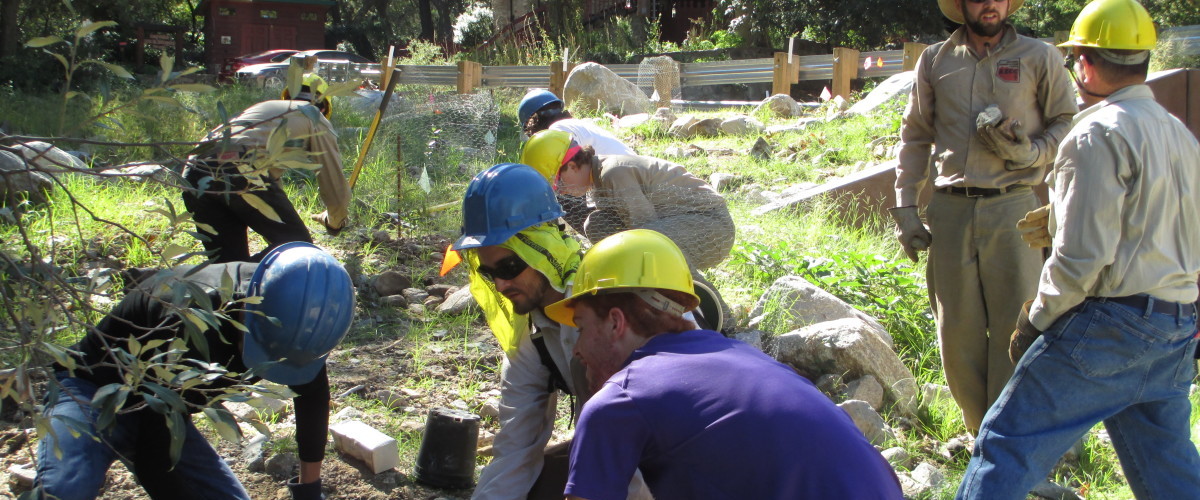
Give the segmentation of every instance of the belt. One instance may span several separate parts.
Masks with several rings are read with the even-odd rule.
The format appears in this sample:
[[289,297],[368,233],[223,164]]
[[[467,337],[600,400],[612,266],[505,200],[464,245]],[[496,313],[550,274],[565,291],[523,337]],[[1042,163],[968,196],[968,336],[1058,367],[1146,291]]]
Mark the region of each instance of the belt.
[[1137,295],[1118,297],[1092,297],[1097,300],[1111,302],[1128,306],[1144,311],[1146,310],[1149,302],[1153,299],[1152,312],[1157,313],[1172,315],[1180,314],[1185,316],[1192,315],[1195,311],[1195,304],[1191,303],[1186,303],[1182,304],[1178,303],[1154,298],[1148,295]]
[[972,187],[950,186],[938,188],[937,191],[942,193],[959,195],[971,198],[984,198],[997,196],[1016,191],[1031,188],[1027,185],[1013,185],[1001,188],[988,188]]

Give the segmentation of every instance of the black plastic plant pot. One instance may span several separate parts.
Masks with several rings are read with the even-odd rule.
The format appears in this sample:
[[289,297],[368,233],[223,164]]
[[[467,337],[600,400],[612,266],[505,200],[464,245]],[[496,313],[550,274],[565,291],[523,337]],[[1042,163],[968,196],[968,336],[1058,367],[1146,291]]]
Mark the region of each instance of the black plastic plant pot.
[[476,457],[476,451],[478,440],[479,417],[468,412],[447,408],[437,408],[429,410],[415,469],[416,479],[420,482],[437,488],[458,489],[472,486]]

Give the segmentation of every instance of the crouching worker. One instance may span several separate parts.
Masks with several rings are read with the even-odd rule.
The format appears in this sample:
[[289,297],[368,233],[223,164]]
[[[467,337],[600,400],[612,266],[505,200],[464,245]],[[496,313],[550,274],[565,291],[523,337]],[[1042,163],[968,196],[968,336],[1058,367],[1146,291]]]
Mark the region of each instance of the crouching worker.
[[548,320],[541,310],[564,297],[581,257],[580,244],[554,223],[563,213],[548,182],[528,165],[510,163],[497,165],[477,175],[468,186],[463,203],[462,235],[447,254],[448,260],[460,254],[468,265],[470,289],[505,354],[501,369],[500,428],[494,439],[492,461],[482,471],[472,499],[561,499],[566,480],[568,443],[547,447],[554,429],[556,401],[559,391],[574,396],[575,412],[589,394],[581,365],[572,357],[577,331]]
[[[285,191],[279,179],[285,169],[300,164],[315,166],[319,195],[327,210],[312,217],[334,235],[347,225],[350,190],[344,174],[336,137],[331,123],[332,101],[325,93],[327,84],[317,75],[309,74],[294,97],[286,87],[279,100],[269,100],[253,105],[225,124],[211,131],[197,148],[182,173],[191,188],[183,192],[184,206],[192,213],[199,232],[208,238],[202,244],[217,262],[258,261],[273,247],[292,241],[313,241],[309,231]],[[253,229],[267,241],[267,249],[252,256],[249,251],[247,229]]]
[[[217,408],[222,395],[245,392],[238,386],[262,379],[287,386],[297,395],[293,398],[300,474],[287,483],[294,499],[322,499],[320,475],[327,434],[330,397],[325,358],[346,334],[353,316],[354,294],[349,275],[333,257],[309,243],[297,242],[277,246],[258,264],[244,262],[172,268],[144,279],[72,349],[69,366],[56,365],[58,383],[52,383],[45,411],[53,431],[39,442],[36,492],[41,497],[67,500],[96,498],[112,461],[122,459],[152,499],[207,498],[250,499],[232,471],[199,432],[188,415],[202,410],[233,425],[232,416]],[[130,386],[132,356],[170,371],[160,376],[156,368]],[[218,313],[216,329],[198,320],[206,309]]]
[[623,498],[626,481],[639,467],[655,499],[753,498],[758,499],[902,499],[900,484],[888,464],[845,414],[804,377],[754,348],[713,331],[699,330],[680,316],[697,304],[687,263],[678,247],[662,234],[647,230],[632,230],[611,236],[591,248],[581,261],[570,297],[546,307],[547,317],[580,330],[575,353],[582,360],[593,395],[582,410],[572,448],[567,498],[606,499]]

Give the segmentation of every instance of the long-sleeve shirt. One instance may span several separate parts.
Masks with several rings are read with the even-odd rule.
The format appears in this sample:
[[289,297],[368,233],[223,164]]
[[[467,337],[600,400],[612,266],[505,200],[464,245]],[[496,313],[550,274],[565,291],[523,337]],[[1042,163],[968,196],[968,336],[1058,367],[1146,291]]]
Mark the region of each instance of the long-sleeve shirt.
[[[1009,26],[997,45],[984,54],[975,54],[966,42],[967,30],[964,26],[951,35],[948,40],[928,47],[921,55],[916,68],[914,87],[903,119],[896,185],[897,206],[914,206],[928,178],[931,165],[936,169],[935,188],[951,186],[997,188],[1021,184],[1036,185],[1041,183],[1048,165],[1053,161],[1058,144],[1069,128],[1072,116],[1078,111],[1069,77],[1063,66],[1063,58],[1056,48],[1038,40],[1018,35]],[[1009,171],[1004,160],[998,157],[978,140],[975,117],[993,103],[1007,117],[1017,119],[1040,152],[1032,167]]]
[[1186,127],[1156,102],[1150,88],[1144,85],[1127,86],[1080,113],[1061,147],[1053,169],[1049,229],[1053,237],[1052,253],[1042,269],[1037,297],[1030,308],[1030,320],[1038,329],[1047,330],[1058,318],[1090,296],[1117,297],[1145,293],[1162,300],[1185,303],[1197,300],[1197,277],[1200,272],[1200,145]]
[[593,194],[597,210],[612,210],[617,213],[628,228],[638,228],[651,221],[676,215],[691,213],[703,213],[727,209],[725,200],[713,187],[688,172],[684,167],[665,160],[643,156],[614,155],[610,156],[598,155],[593,159],[592,170],[595,183]]
[[[262,154],[268,147],[271,135],[282,125],[287,139],[284,145],[284,151],[297,148],[309,154],[303,161],[321,165],[316,173],[319,194],[328,212],[326,225],[333,228],[343,227],[348,215],[348,206],[351,198],[350,189],[344,174],[335,132],[331,123],[310,103],[294,100],[269,100],[251,106],[230,121],[229,134],[229,144]],[[221,141],[227,128],[223,126],[214,130],[206,137],[207,141]],[[281,172],[277,171],[272,174],[277,176]]]
[[[502,383],[499,416],[500,429],[493,442],[493,459],[481,474],[472,498],[478,500],[525,498],[541,471],[544,448],[550,439],[554,428],[556,392],[549,387],[550,371],[544,364],[530,336],[526,335],[521,338],[515,355],[505,357],[502,363],[501,376]],[[572,363],[574,346],[578,338],[578,331],[574,328],[552,322],[539,311],[532,311],[535,333],[542,336],[552,360],[575,395],[577,405],[581,405],[586,398],[588,383],[578,362]]]
[[[158,353],[171,349],[171,340],[187,339],[187,351],[181,358],[221,364],[228,371],[244,374],[248,369],[243,363],[239,340],[243,333],[228,322],[222,322],[220,329],[209,328],[201,335],[206,345],[203,349],[194,339],[185,334],[183,321],[176,313],[180,307],[199,307],[196,298],[184,298],[184,302],[172,306],[174,291],[170,284],[179,280],[186,280],[205,292],[207,299],[214,309],[222,304],[219,289],[225,274],[234,285],[233,298],[245,298],[249,282],[258,264],[241,262],[209,265],[196,272],[192,266],[180,266],[168,271],[161,271],[135,288],[108,314],[72,348],[77,366],[74,376],[90,381],[100,387],[115,383],[126,383],[124,373],[116,367],[120,360],[114,352],[117,348],[130,353],[129,337],[135,337],[143,347],[154,340],[167,341],[162,345],[145,351],[140,358],[147,359]],[[298,395],[293,400],[296,419],[296,436],[299,458],[306,462],[319,462],[323,459],[327,433],[330,396],[326,369],[322,368],[314,380],[306,384],[288,387]],[[235,377],[221,376],[181,393],[181,397],[191,405],[188,412],[199,412],[220,389],[258,380],[254,378],[244,381]],[[127,407],[143,400],[132,394],[126,402]]]

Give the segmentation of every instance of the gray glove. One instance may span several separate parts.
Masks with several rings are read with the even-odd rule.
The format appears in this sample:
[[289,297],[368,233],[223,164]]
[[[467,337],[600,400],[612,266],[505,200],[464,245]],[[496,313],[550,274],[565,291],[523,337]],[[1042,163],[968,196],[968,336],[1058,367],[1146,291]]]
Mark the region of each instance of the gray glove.
[[293,500],[324,500],[325,497],[321,490],[321,481],[318,477],[316,481],[308,483],[299,483],[299,476],[295,476],[286,483]]
[[1048,225],[1050,205],[1048,204],[1037,209],[1028,212],[1025,217],[1017,222],[1016,228],[1022,232],[1021,238],[1032,248],[1037,249],[1051,246],[1052,239],[1048,231]]
[[986,125],[977,129],[980,142],[998,157],[1006,161],[1006,170],[1018,170],[1031,167],[1038,159],[1040,152],[1040,148],[1032,142],[1024,132],[1020,122],[1011,118],[1006,118],[996,125]]
[[895,207],[888,210],[896,224],[895,233],[907,256],[914,262],[918,261],[917,252],[928,249],[932,241],[932,236],[929,230],[922,222],[918,214],[917,206],[908,206],[904,207]]

